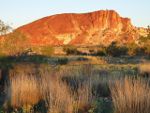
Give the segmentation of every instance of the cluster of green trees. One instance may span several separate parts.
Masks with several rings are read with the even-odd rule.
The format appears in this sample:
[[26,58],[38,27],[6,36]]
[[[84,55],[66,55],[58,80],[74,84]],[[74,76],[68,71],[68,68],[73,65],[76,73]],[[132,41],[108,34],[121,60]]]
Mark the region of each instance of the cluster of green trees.
[[[146,56],[150,55],[150,41],[148,44],[148,41],[146,42],[145,43],[142,47],[140,44],[132,43],[125,45],[120,45],[116,43],[118,42],[113,42],[107,47],[101,47],[97,48],[97,51],[91,50],[89,50],[89,54],[87,55],[102,56],[111,56],[115,57],[126,56],[144,56],[148,55]],[[67,47],[65,47],[64,50],[65,51],[67,55],[83,55],[85,54],[80,51],[78,51],[77,47],[69,46]]]
[[[125,55],[132,56],[146,56],[144,55],[150,56],[150,27],[148,27],[148,35],[145,37],[141,37],[138,39],[138,43],[135,43],[135,42],[124,45],[121,45],[116,42],[112,42],[108,47],[100,47],[96,50],[98,51],[90,50],[89,51],[91,54],[88,55],[104,56],[110,56],[117,57]],[[65,47],[64,50],[68,55],[71,54],[75,55],[78,54],[83,54],[82,52],[78,51],[77,47],[69,46],[67,47]]]

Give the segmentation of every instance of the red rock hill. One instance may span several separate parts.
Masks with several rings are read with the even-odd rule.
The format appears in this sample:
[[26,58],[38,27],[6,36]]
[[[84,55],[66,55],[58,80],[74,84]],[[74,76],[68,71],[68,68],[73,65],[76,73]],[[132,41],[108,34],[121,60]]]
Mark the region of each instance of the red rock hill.
[[65,45],[69,44],[74,45],[98,45],[102,44],[106,45],[111,43],[113,41],[118,41],[121,43],[126,43],[134,41],[139,37],[140,33],[136,27],[134,27],[131,23],[131,19],[127,18],[120,17],[118,13],[112,10],[102,10],[94,12],[81,14],[72,14],[74,13],[68,14],[58,14],[56,15],[43,18],[27,25],[25,25],[17,29],[18,30],[24,34],[32,45]]

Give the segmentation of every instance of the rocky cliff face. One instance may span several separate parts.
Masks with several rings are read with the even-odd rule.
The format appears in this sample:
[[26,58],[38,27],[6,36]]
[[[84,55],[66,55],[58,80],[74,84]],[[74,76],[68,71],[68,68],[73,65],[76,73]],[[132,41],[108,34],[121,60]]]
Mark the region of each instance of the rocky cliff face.
[[100,10],[102,11],[90,12],[92,13],[78,14],[60,14],[43,18],[27,25],[25,25],[17,29],[19,31],[23,33],[27,38],[32,45],[65,45],[69,44],[74,45],[88,45],[86,46],[93,45],[101,45],[99,44],[107,45],[111,43],[113,41],[117,41],[121,43],[128,43],[134,41],[138,38],[140,34],[138,29],[131,24],[131,19],[127,18],[120,17],[118,13],[112,10]]

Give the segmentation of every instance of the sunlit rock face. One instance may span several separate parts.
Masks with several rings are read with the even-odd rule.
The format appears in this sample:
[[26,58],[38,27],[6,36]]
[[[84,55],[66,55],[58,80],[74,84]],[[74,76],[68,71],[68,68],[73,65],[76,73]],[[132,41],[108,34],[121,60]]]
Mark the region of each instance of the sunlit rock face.
[[81,14],[75,14],[71,13],[65,14],[59,14],[43,18],[27,25],[25,25],[17,29],[17,30],[21,32],[28,38],[29,42],[33,45],[51,45],[55,46],[64,45],[83,45],[87,46],[96,45],[108,45],[113,41],[117,41],[121,43],[127,43],[135,41],[142,33],[139,33],[140,30],[132,25],[130,20],[131,19],[127,18],[120,17],[118,13],[113,10],[102,10],[94,12]]

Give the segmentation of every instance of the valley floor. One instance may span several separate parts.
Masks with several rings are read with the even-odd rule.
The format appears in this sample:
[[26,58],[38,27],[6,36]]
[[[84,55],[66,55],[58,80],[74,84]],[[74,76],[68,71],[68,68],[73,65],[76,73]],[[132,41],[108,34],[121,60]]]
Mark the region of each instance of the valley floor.
[[[136,111],[136,113],[149,113],[150,107],[150,92],[149,81],[148,77],[150,74],[150,57],[129,57],[125,56],[121,57],[110,57],[88,56],[84,55],[56,56],[47,57],[45,56],[35,55],[33,56],[7,57],[1,57],[0,60],[0,91],[1,89],[0,98],[0,103],[1,105],[0,110],[9,113],[13,112],[18,113],[26,112],[35,113],[101,113],[132,113]],[[126,100],[122,99],[126,98]],[[144,101],[144,105],[142,104]]]

